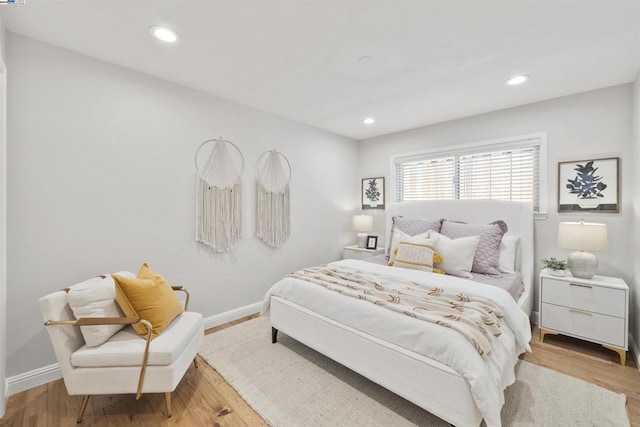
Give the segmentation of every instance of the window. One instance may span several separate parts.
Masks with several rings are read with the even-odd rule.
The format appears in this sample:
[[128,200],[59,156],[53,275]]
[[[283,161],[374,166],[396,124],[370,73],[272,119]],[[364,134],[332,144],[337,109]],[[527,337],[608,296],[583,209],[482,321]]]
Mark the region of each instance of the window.
[[395,194],[394,198],[395,202],[436,199],[494,199],[533,202],[535,212],[545,212],[540,203],[546,199],[541,196],[541,189],[546,181],[546,162],[541,162],[546,156],[546,133],[452,147],[444,151],[433,151],[393,156],[392,161]]

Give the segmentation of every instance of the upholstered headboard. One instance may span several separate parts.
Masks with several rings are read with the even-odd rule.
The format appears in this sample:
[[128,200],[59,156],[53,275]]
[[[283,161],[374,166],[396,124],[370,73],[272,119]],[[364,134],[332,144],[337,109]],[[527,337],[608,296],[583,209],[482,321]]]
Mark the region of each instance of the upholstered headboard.
[[516,202],[493,200],[430,200],[389,204],[386,209],[386,226],[387,236],[390,236],[392,217],[396,215],[400,215],[406,218],[427,219],[436,219],[441,218],[478,224],[485,224],[498,220],[503,220],[509,228],[507,234],[520,236],[520,241],[516,265],[522,275],[525,291],[520,300],[522,308],[530,315],[533,305],[534,269],[535,262],[534,255],[533,208],[531,203]]

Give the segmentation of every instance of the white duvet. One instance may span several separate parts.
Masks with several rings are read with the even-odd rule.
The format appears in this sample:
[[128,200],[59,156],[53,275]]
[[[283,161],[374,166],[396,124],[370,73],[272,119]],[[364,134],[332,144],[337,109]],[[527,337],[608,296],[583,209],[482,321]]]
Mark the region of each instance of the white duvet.
[[493,338],[492,348],[493,354],[484,360],[468,341],[452,329],[429,323],[379,307],[369,302],[344,296],[319,286],[314,286],[295,278],[285,278],[272,286],[265,296],[263,314],[269,313],[270,296],[278,296],[361,331],[446,364],[460,374],[469,383],[472,395],[488,426],[501,426],[500,413],[504,400],[504,389],[515,381],[514,367],[518,360],[518,355],[525,351],[530,351],[529,344],[531,333],[528,317],[505,290],[456,277],[386,266],[355,260],[342,260],[328,265],[356,269],[377,274],[399,277],[430,286],[436,285],[448,289],[492,299],[503,311],[502,335]]

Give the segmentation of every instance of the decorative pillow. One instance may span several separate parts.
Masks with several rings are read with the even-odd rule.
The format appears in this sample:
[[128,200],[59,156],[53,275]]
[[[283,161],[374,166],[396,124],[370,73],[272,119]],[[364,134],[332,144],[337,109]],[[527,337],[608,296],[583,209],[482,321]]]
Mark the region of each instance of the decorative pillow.
[[[140,269],[137,278],[127,278],[117,275],[113,275],[116,285],[115,289],[116,295],[116,300],[127,317],[137,317],[149,321],[152,326],[152,339],[159,335],[174,319],[183,312],[182,304],[173,291],[161,275],[151,269],[145,262]],[[146,338],[148,332],[143,324],[133,324],[134,329],[141,337]]]
[[478,273],[500,276],[501,274],[498,269],[499,263],[499,246],[503,236],[508,230],[507,224],[500,220],[494,222],[486,225],[476,224],[470,224],[444,220],[441,229],[441,234],[453,239],[471,236],[479,236],[480,239],[474,257],[472,271]]
[[438,231],[439,233],[443,219],[432,220],[412,219],[404,218],[401,216],[393,216],[389,240],[389,244],[387,247],[387,255],[391,254],[393,249],[397,248],[392,246],[395,236],[397,230],[401,231],[410,236],[414,236],[425,233],[430,230]]
[[401,241],[409,243],[420,243],[429,244],[429,237],[427,232],[420,234],[412,236],[403,232],[397,229],[393,236],[393,241],[392,239],[389,257],[389,266],[394,261],[397,250]]
[[499,259],[499,269],[502,273],[515,274],[515,266],[517,250],[518,245],[520,240],[520,236],[516,236],[504,235],[499,247],[500,258]]
[[[123,313],[118,306],[115,299],[115,286],[113,278],[108,275],[93,278],[84,282],[69,287],[67,295],[68,303],[76,319],[85,318],[122,317]],[[94,326],[81,326],[81,332],[84,338],[87,347],[94,347],[102,344],[126,325],[96,325]],[[116,273],[125,277],[135,277],[134,273],[126,272]]]
[[442,262],[433,265],[442,270],[447,274],[461,277],[470,278],[474,277],[470,273],[473,264],[474,256],[479,240],[479,236],[470,236],[457,239],[451,239],[437,232],[430,231],[429,236],[437,241],[437,252],[442,256]]
[[443,272],[433,267],[434,262],[442,262],[442,258],[436,250],[436,240],[430,240],[428,244],[424,243],[409,243],[401,241],[397,250],[395,259],[391,266],[430,272]]

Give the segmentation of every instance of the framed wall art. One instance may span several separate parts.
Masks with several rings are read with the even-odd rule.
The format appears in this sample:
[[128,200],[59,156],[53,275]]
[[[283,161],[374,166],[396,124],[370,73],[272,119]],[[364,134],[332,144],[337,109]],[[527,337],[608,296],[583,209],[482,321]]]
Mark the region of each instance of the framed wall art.
[[603,212],[619,212],[619,157],[614,158],[592,159],[564,162],[558,163],[558,212],[578,212],[582,211]]
[[384,177],[377,177],[375,178],[368,178],[362,179],[361,190],[362,209],[385,209],[385,196]]

